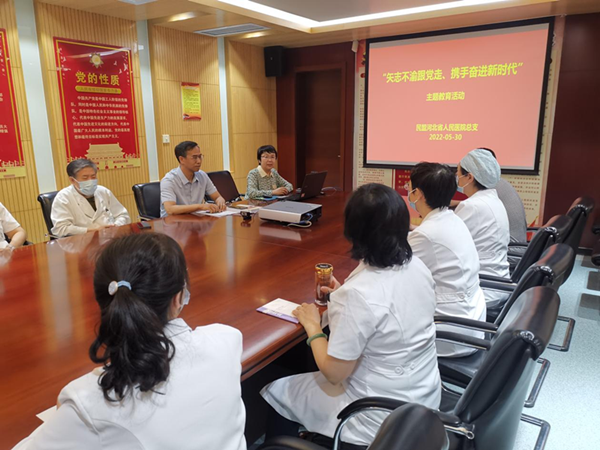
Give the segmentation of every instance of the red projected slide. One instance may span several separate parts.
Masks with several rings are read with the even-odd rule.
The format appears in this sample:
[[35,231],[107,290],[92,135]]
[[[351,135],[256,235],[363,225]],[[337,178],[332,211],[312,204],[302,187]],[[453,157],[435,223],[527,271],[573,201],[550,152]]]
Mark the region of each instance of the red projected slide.
[[531,171],[535,168],[543,93],[549,26],[547,22],[541,24],[421,38],[400,39],[369,43],[366,139],[366,163],[373,165],[413,165],[421,161],[433,161],[456,165],[470,149],[486,146],[495,150],[502,168]]

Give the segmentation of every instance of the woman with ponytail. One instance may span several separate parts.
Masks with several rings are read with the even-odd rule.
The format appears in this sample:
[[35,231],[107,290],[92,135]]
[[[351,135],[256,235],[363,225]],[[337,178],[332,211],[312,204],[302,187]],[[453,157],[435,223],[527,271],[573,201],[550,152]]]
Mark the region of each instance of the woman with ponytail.
[[57,412],[31,435],[14,448],[19,450],[46,449],[76,450],[125,449],[165,450],[169,449],[244,450],[246,446],[244,436],[245,415],[240,386],[242,339],[240,331],[227,326],[215,324],[191,329],[178,315],[189,300],[186,263],[182,250],[173,239],[165,235],[151,233],[131,235],[110,242],[98,258],[94,275],[94,290],[101,314],[97,337],[91,345],[89,353],[92,361],[103,366],[66,385],[59,395]]

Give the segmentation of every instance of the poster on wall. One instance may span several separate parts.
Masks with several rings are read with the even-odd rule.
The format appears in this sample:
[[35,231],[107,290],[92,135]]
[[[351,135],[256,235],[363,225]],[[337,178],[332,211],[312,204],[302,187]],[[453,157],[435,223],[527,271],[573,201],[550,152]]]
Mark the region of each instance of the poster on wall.
[[66,150],[67,161],[84,158],[94,161],[101,170],[140,167],[140,156],[138,144],[131,53],[130,49],[106,45],[76,41],[55,37],[54,41]]
[[7,42],[6,30],[0,28],[0,179],[23,177],[27,174],[24,161],[17,114],[12,74],[9,61],[10,61]]
[[182,107],[183,115],[183,120],[201,120],[200,84],[196,83],[181,82],[181,89]]

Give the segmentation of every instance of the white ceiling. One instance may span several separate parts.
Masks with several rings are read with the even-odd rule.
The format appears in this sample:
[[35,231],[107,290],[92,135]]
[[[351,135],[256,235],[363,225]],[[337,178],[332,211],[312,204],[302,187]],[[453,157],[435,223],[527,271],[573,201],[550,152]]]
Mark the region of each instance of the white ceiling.
[[385,12],[403,9],[436,4],[445,3],[453,0],[253,0],[254,2],[293,14],[320,22],[325,21]]

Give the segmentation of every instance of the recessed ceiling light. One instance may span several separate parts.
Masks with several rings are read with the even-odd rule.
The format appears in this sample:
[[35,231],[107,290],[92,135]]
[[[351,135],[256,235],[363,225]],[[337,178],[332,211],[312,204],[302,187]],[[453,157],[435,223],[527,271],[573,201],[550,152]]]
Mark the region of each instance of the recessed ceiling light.
[[222,2],[288,21],[313,28],[329,26],[395,17],[403,16],[422,13],[489,4],[510,1],[508,0],[458,0],[444,3],[401,9],[397,10],[351,17],[324,21],[320,22],[260,4],[250,0],[218,0]]
[[219,37],[256,32],[270,29],[260,25],[249,23],[243,24],[223,27],[194,31],[194,33],[214,37]]
[[141,5],[154,2],[158,1],[156,0],[118,0],[121,2],[130,4],[138,6]]
[[316,26],[319,22],[274,8],[248,0],[218,0],[221,2],[226,3],[263,14],[274,17],[305,26],[310,27]]

